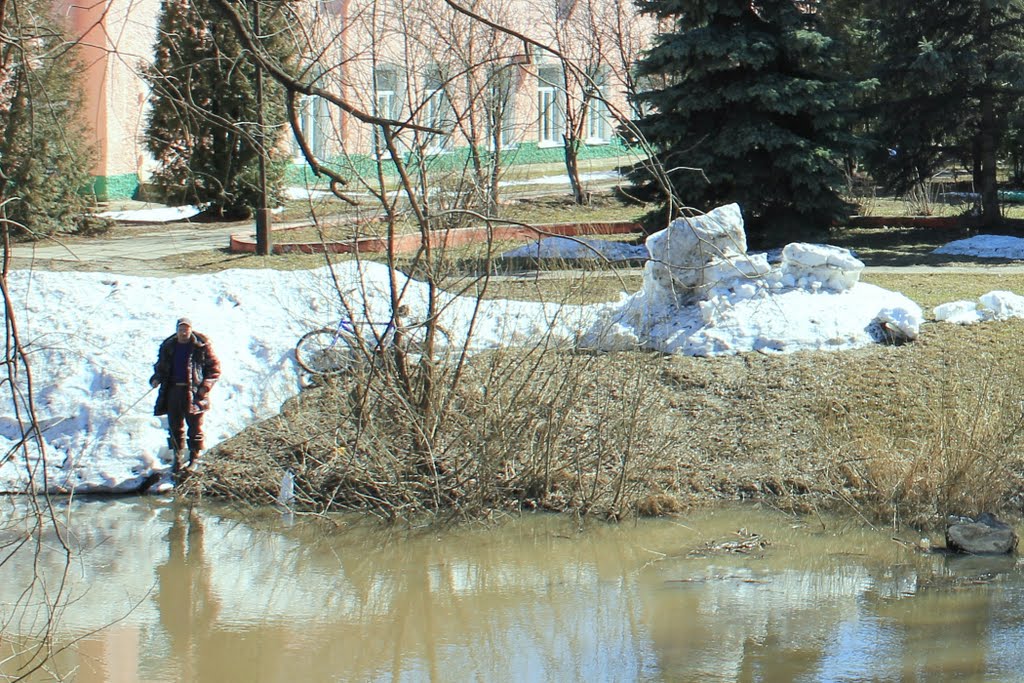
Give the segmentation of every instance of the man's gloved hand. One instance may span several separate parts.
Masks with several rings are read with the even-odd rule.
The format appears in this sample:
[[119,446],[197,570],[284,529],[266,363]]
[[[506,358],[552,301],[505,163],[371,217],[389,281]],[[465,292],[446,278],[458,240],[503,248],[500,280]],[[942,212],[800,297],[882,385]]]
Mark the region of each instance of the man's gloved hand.
[[155,388],[159,386],[160,382],[158,378],[155,376],[150,379],[150,384],[151,388]]

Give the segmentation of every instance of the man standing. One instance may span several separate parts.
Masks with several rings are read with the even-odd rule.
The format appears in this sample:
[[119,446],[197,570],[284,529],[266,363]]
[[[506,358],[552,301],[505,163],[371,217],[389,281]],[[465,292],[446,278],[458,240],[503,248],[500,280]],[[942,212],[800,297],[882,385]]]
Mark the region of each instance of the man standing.
[[177,473],[181,465],[181,460],[186,442],[186,425],[189,461],[185,469],[191,472],[198,470],[200,456],[203,449],[202,417],[210,404],[208,396],[210,390],[220,375],[220,364],[207,337],[192,330],[191,319],[178,318],[176,332],[161,343],[150,384],[154,387],[160,386],[154,411],[155,416],[167,415],[170,436],[169,445],[173,452],[172,472]]

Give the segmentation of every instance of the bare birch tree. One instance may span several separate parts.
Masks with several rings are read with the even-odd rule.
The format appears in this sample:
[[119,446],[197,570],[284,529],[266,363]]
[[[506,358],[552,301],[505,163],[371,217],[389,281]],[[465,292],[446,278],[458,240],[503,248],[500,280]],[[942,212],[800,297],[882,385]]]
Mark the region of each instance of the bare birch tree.
[[[606,406],[614,414],[574,416],[587,361],[569,356],[559,365],[559,342],[542,332],[521,352],[496,352],[471,363],[462,346],[471,343],[489,283],[488,275],[453,278],[445,254],[446,230],[472,221],[495,234],[502,221],[487,212],[496,206],[501,168],[502,130],[508,130],[506,106],[521,81],[534,75],[538,52],[554,53],[574,79],[574,96],[598,97],[593,78],[598,58],[585,50],[592,63],[580,65],[546,41],[526,34],[534,23],[529,16],[508,17],[501,3],[475,3],[473,10],[496,13],[487,18],[449,3],[405,2],[342,3],[349,14],[336,17],[343,33],[333,53],[311,44],[304,51],[313,56],[297,74],[286,69],[264,50],[235,2],[216,0],[255,62],[286,89],[292,132],[312,174],[326,178],[338,197],[353,204],[358,215],[372,215],[387,246],[392,321],[397,342],[385,362],[366,363],[366,376],[346,376],[341,420],[356,433],[343,447],[321,445],[317,436],[305,436],[299,452],[315,448],[317,468],[295,461],[297,487],[333,486],[328,502],[341,498],[393,516],[425,511],[485,509],[512,490],[536,500],[568,487],[573,506],[583,511],[600,509],[615,516],[625,513],[642,487],[634,476],[658,449],[638,451],[630,446],[650,434],[643,393],[638,391]],[[310,97],[325,103],[347,149],[339,160],[328,160],[314,152],[299,113]],[[445,332],[440,322],[454,292],[477,297],[467,338],[457,339],[455,354],[442,349]],[[406,319],[404,277],[400,269],[425,283],[427,292],[419,321]],[[560,455],[588,443],[583,433],[601,434],[599,445],[567,464]],[[422,341],[414,353],[404,353],[400,338],[414,325]],[[421,245],[413,256],[401,256],[396,243],[413,233]],[[336,281],[336,296],[352,318],[366,312],[351,309],[346,283]],[[576,130],[581,132],[586,106],[575,102]],[[296,25],[316,19],[288,6]],[[482,258],[489,263],[497,249],[491,239]],[[317,28],[295,28],[294,35],[316,35]],[[497,19],[515,21],[520,27],[508,30]],[[620,108],[609,106],[613,117],[625,120]],[[323,480],[325,470],[344,481]],[[635,424],[626,429],[624,414]]]
[[[29,351],[23,341],[18,314],[23,304],[11,283],[11,245],[13,236],[40,235],[72,230],[84,204],[76,195],[57,211],[51,208],[63,195],[79,193],[86,174],[85,159],[78,144],[76,98],[68,83],[54,82],[49,77],[64,73],[74,63],[69,52],[72,45],[61,35],[50,3],[33,0],[0,0],[0,110],[3,114],[0,172],[0,232],[3,242],[3,260],[0,269],[0,293],[3,297],[5,338],[3,392],[15,418],[13,444],[0,455],[0,464],[20,469],[27,488],[20,497],[8,499],[0,526],[0,563],[4,584],[20,588],[15,604],[5,605],[0,623],[0,668],[20,680],[45,669],[60,646],[57,639],[61,611],[67,606],[66,581],[73,553],[65,535],[66,524],[49,495],[55,484],[50,475],[47,451],[35,405],[36,388]],[[42,559],[54,550],[63,558],[63,572]],[[54,179],[55,187],[46,187],[47,176],[62,167],[69,168],[67,177]]]

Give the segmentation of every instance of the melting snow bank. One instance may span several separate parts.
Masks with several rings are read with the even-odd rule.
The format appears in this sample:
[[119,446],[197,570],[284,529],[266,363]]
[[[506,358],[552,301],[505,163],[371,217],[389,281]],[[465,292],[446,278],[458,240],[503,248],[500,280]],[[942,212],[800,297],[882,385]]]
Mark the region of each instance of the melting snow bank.
[[605,259],[611,262],[633,260],[643,260],[649,257],[647,247],[643,245],[631,245],[614,241],[580,238],[548,237],[503,253],[501,258],[570,259]]
[[1006,320],[1010,318],[1024,318],[1024,297],[1008,291],[993,291],[979,297],[977,302],[962,300],[936,306],[933,312],[935,320],[961,324],[967,324],[995,320]]
[[[173,332],[177,316],[190,315],[197,330],[209,335],[222,363],[222,376],[210,396],[213,404],[204,424],[208,448],[261,420],[277,414],[283,403],[301,390],[303,377],[294,361],[294,344],[305,331],[336,323],[343,316],[339,288],[357,319],[386,322],[390,318],[389,271],[383,264],[352,262],[337,265],[334,278],[327,268],[308,271],[238,270],[166,279],[90,273],[13,271],[9,285],[22,345],[31,366],[34,402],[43,448],[29,437],[27,454],[17,446],[24,438],[25,406],[14,407],[7,389],[0,396],[0,449],[9,456],[0,467],[0,492],[35,490],[94,492],[136,491],[150,475],[168,470],[165,423],[152,415],[155,394],[148,385],[159,342]],[[599,308],[509,301],[483,301],[443,294],[441,321],[455,343],[465,341],[472,316],[477,313],[472,350],[536,342],[549,334],[569,346],[593,323]],[[424,318],[427,298],[426,285],[397,276],[411,320]],[[22,396],[29,395],[28,374],[20,370],[15,378]]]
[[1020,259],[1024,253],[1024,239],[1008,236],[986,235],[978,235],[973,237],[953,241],[935,249],[932,253],[943,255],[964,255],[982,258],[995,258]]
[[99,212],[98,216],[121,222],[170,222],[186,220],[199,214],[202,208],[194,206],[179,206],[175,207],[161,207],[145,209]]
[[644,289],[608,307],[597,323],[582,337],[581,346],[602,351],[640,347],[671,353],[708,356],[754,351],[785,353],[805,349],[840,350],[889,339],[911,340],[917,337],[922,319],[921,307],[903,295],[857,281],[864,265],[843,248],[797,243],[784,247],[780,267],[772,268],[764,254],[748,255],[740,208],[735,204],[719,208],[699,218],[679,219],[646,240],[651,259],[644,268]]

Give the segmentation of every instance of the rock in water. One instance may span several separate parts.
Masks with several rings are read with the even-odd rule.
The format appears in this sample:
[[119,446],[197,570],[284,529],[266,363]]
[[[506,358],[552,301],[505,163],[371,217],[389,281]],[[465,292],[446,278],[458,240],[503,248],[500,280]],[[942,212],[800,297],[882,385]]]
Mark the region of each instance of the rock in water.
[[962,519],[949,525],[946,530],[946,545],[949,550],[962,553],[975,554],[1006,554],[1014,551],[1018,543],[1018,536],[1012,528],[989,513],[983,513],[974,520]]

